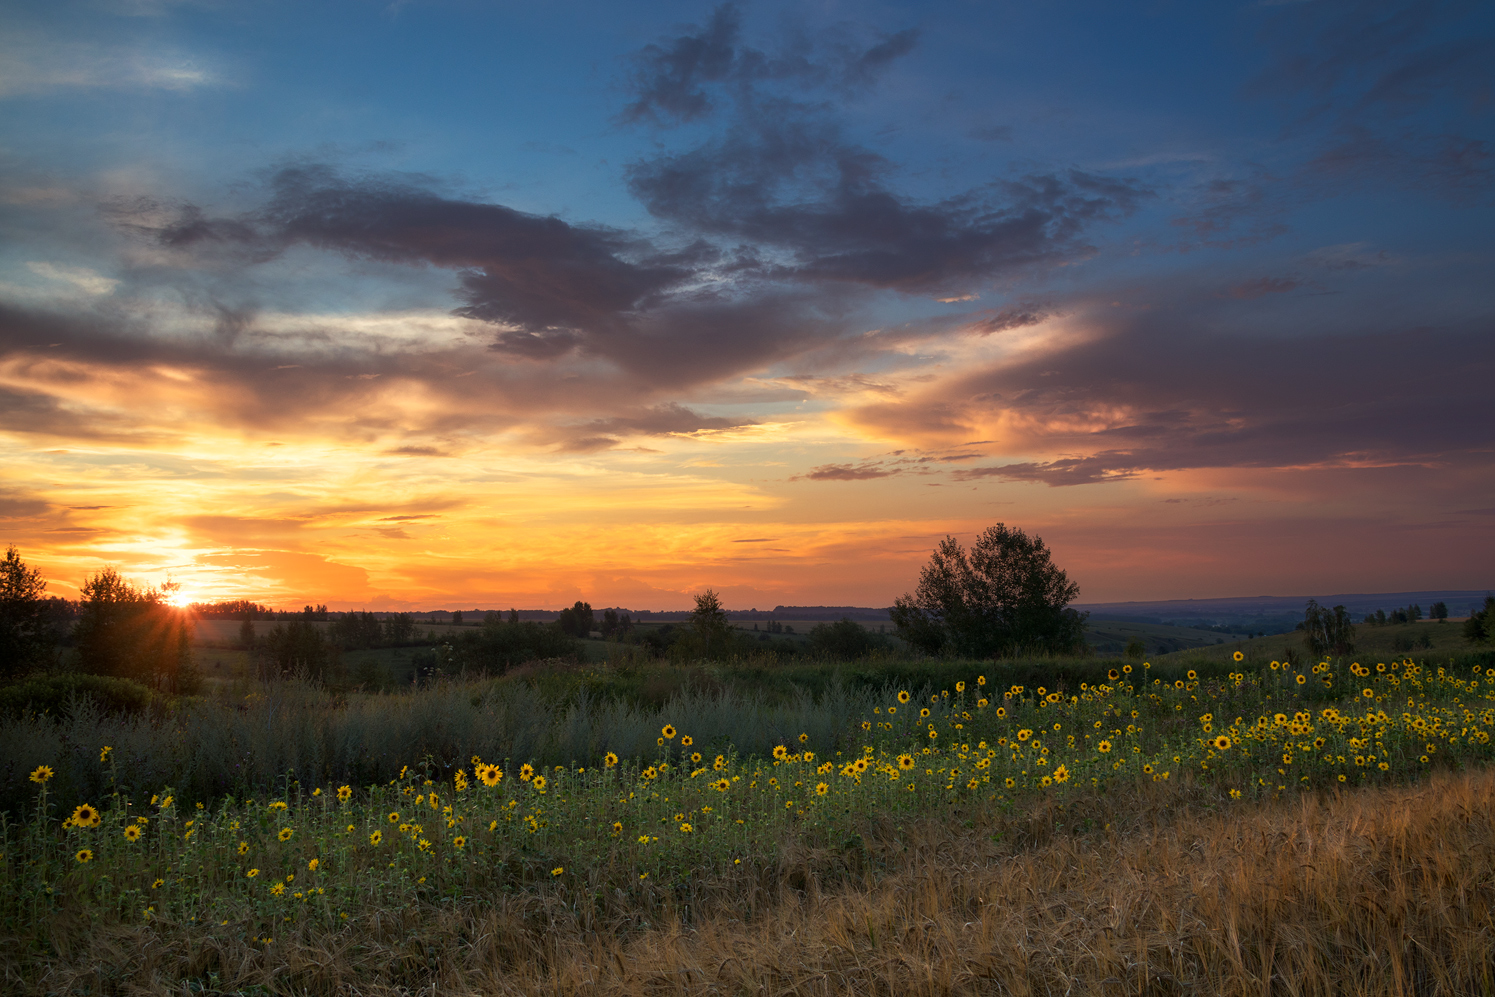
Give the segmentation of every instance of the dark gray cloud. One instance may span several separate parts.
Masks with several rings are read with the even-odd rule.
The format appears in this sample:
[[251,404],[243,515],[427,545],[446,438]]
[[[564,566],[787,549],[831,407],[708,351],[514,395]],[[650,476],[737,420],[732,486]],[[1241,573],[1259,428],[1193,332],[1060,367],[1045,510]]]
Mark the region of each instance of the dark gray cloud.
[[712,117],[720,123],[715,133],[693,147],[633,163],[628,170],[629,189],[654,216],[690,233],[746,242],[769,250],[757,272],[780,280],[839,281],[912,293],[969,289],[1023,268],[1069,260],[1090,252],[1082,236],[1091,226],[1130,215],[1152,192],[1136,181],[1075,170],[1051,171],[992,183],[937,202],[914,201],[893,190],[894,164],[847,135],[829,98],[849,86],[872,86],[881,72],[915,47],[916,35],[906,30],[863,49],[844,42],[822,51],[812,46],[789,46],[770,55],[741,45],[736,8],[719,7],[708,25],[643,52],[628,119],[683,120]]
[[[1397,314],[1397,274],[1386,274],[1383,294],[1363,290],[1353,316],[1280,311],[1271,294],[1253,301],[1216,294],[1168,296],[1155,288],[1148,308],[1132,314],[1094,308],[1079,319],[1093,336],[1034,358],[945,381],[927,393],[865,406],[856,417],[865,424],[907,438],[954,438],[982,425],[1011,427],[996,444],[1007,453],[1055,454],[1055,458],[963,467],[951,473],[955,480],[1041,481],[1054,486],[1089,484],[1150,473],[1203,468],[1401,468],[1409,483],[1434,470],[1459,476],[1489,468],[1489,385],[1495,382],[1495,318]],[[1263,339],[1245,308],[1274,328],[1273,338]],[[1376,281],[1353,270],[1341,280]]]
[[645,47],[635,55],[631,86],[635,96],[620,117],[629,124],[646,120],[662,125],[680,124],[704,117],[718,109],[720,88],[748,89],[761,84],[787,84],[799,88],[827,88],[845,94],[871,86],[888,66],[917,46],[918,30],[906,29],[874,39],[852,25],[843,24],[822,29],[814,34],[793,30],[773,54],[741,43],[742,13],[738,3],[719,4],[705,26],[687,28],[685,34]]

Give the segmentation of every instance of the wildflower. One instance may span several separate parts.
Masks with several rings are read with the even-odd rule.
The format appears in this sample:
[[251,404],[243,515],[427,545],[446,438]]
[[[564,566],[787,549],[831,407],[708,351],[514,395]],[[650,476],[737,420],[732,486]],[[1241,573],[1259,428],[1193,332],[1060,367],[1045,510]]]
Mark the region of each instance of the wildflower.
[[680,831],[683,833],[689,833],[693,832],[693,826],[687,822],[680,823]]
[[432,810],[438,810],[440,805],[438,795],[433,792],[428,795],[428,802]]
[[346,802],[352,797],[352,788],[348,785],[343,785],[337,789],[337,795],[339,802]]
[[164,880],[160,878],[156,878],[153,882],[150,889],[158,889],[164,885]]
[[685,747],[690,747],[693,743],[692,739],[689,735],[685,735],[681,737],[681,745]]
[[1016,783],[1014,777],[1007,777],[1005,780],[1006,787],[1010,789],[1015,787]]
[[82,804],[75,809],[72,816],[72,820],[75,826],[84,827],[94,827],[100,823],[101,816],[98,810],[89,804]]
[[1221,734],[1214,739],[1211,743],[1213,748],[1218,751],[1223,751],[1227,750],[1231,747],[1233,743],[1229,735]]
[[132,842],[139,840],[141,836],[141,829],[138,825],[132,824],[125,828],[123,834],[126,840]]
[[290,840],[294,833],[292,829],[287,827],[281,829],[278,835],[279,840],[283,842]]
[[552,877],[557,877],[563,874],[564,870],[564,867],[558,866],[551,870]]
[[815,788],[817,795],[822,796],[827,795],[829,788],[828,784],[824,782],[819,782]]
[[85,848],[79,850],[75,856],[76,861],[81,864],[85,864],[89,862],[94,858],[94,853],[89,849]]
[[730,787],[730,783],[728,779],[722,778],[711,784],[712,788],[720,792],[726,792]]
[[713,763],[713,768],[718,771],[724,770],[726,766],[726,761],[724,756],[719,754],[715,759]]
[[48,780],[53,777],[54,773],[50,767],[45,765],[40,765],[29,774],[30,781],[40,784],[44,784]]
[[259,868],[250,868],[246,873],[246,878],[256,878],[259,874]]
[[382,831],[376,830],[370,834],[369,841],[371,846],[378,846],[382,840]]
[[320,861],[318,858],[312,858],[308,864],[308,871],[315,872],[319,869]]
[[676,735],[676,730],[671,724],[666,724],[661,731],[662,736],[668,739],[673,739]]
[[901,770],[908,771],[913,769],[915,765],[915,761],[912,756],[906,753],[903,753],[898,756],[897,761],[898,766]]
[[1230,790],[1230,794],[1231,798],[1235,799],[1239,799],[1242,795],[1240,790],[1234,788]]
[[1070,775],[1069,771],[1065,765],[1061,764],[1055,769],[1053,776],[1055,783],[1063,783],[1067,781]]
[[958,693],[964,691],[965,687],[964,681],[956,681],[956,690]]
[[102,763],[107,761],[109,755],[113,748],[109,746],[105,746],[101,749],[100,756],[100,762]]
[[905,704],[909,702],[910,696],[906,690],[901,690],[897,695],[898,702],[901,704]]
[[272,885],[270,892],[274,895],[278,897],[283,895],[285,891],[285,887],[283,883],[276,883],[273,887]]
[[780,760],[784,760],[788,754],[787,748],[783,745],[778,745],[773,748],[772,754],[775,759]]
[[1103,754],[1108,753],[1112,750],[1112,743],[1108,740],[1102,740],[1097,746],[1098,751]]
[[604,758],[604,763],[606,768],[611,768],[616,766],[619,760],[617,755],[609,750]]
[[531,784],[537,791],[544,792],[547,784],[547,781],[545,777],[541,775],[537,775],[533,779]]
[[320,797],[322,793],[320,786],[313,791],[312,796],[315,797]]
[[1032,736],[1033,731],[1029,729],[1020,729],[1017,736],[1020,741],[1027,741]]
[[534,768],[528,763],[524,763],[520,769],[520,777],[522,781],[529,781],[532,777],[534,773]]
[[808,733],[802,733],[797,737],[801,744],[807,743],[808,739]]
[[456,848],[461,849],[465,848],[467,840],[464,836],[459,835],[453,838],[453,844]]
[[925,708],[921,708],[920,713],[920,718],[928,718],[930,715],[930,711],[926,706]]
[[249,844],[245,841],[241,841],[238,846],[237,850],[238,854],[242,855],[247,854],[249,850]]
[[691,756],[691,760],[693,764],[698,764],[701,762],[702,758],[701,754],[698,752],[693,752]]
[[1244,653],[1238,650],[1234,652],[1233,657],[1236,662],[1241,662],[1244,658]]
[[614,836],[621,834],[623,827],[622,823],[619,821],[615,821],[612,826]]

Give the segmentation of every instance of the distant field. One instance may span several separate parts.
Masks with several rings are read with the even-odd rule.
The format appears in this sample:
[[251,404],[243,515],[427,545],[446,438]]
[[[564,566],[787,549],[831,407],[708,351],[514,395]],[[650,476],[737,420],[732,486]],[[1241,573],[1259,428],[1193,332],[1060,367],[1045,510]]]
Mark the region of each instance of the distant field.
[[[1460,619],[1440,623],[1429,621],[1407,624],[1390,624],[1378,627],[1357,624],[1353,652],[1349,657],[1359,660],[1388,661],[1405,657],[1436,659],[1468,651],[1471,647],[1462,639]],[[1227,660],[1237,649],[1251,658],[1265,657],[1285,659],[1289,650],[1296,651],[1305,661],[1308,656],[1303,634],[1297,631],[1248,640],[1238,640],[1169,656]],[[1398,640],[1420,644],[1414,648],[1400,651],[1396,650]],[[1420,646],[1424,636],[1431,646]]]

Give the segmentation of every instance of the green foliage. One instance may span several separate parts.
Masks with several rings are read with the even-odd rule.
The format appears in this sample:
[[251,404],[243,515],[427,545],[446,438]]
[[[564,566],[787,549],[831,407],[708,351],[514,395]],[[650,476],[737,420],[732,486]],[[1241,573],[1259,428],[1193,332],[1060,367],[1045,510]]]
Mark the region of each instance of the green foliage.
[[847,617],[831,624],[818,624],[809,632],[809,645],[814,652],[826,658],[838,660],[853,660],[866,657],[876,650],[885,648],[887,642],[879,635],[871,633],[859,624]]
[[165,603],[162,592],[152,588],[138,589],[109,566],[84,582],[75,637],[80,665],[84,671],[156,685],[170,692],[192,693],[201,681],[191,656],[191,623],[186,614]]
[[21,681],[0,688],[0,714],[9,717],[17,717],[26,712],[61,717],[86,702],[100,714],[105,716],[136,715],[146,712],[160,697],[149,688],[132,680],[87,674],[34,674]]
[[1053,562],[1043,540],[999,523],[980,534],[968,554],[957,540],[947,536],[934,551],[914,594],[898,598],[890,615],[902,639],[928,654],[950,654],[979,658],[1025,654],[1070,654],[1084,646],[1083,630],[1086,616],[1066,608],[1080,590]]
[[44,595],[46,584],[39,570],[27,566],[14,546],[9,546],[0,567],[0,677],[20,675],[47,662],[58,637],[57,628]]
[[551,659],[575,659],[581,656],[582,646],[557,625],[545,625],[533,621],[503,620],[496,614],[489,614],[480,627],[464,631],[440,647],[423,664],[427,669],[444,674],[500,674],[517,665],[531,661]]
[[1332,611],[1318,605],[1315,600],[1309,599],[1306,605],[1304,622],[1298,625],[1297,629],[1304,632],[1306,645],[1311,656],[1318,658],[1329,656],[1343,656],[1354,652],[1355,628],[1344,606],[1335,606]]
[[1495,643],[1495,596],[1487,595],[1482,609],[1471,614],[1464,622],[1462,629],[1462,635],[1468,644],[1481,645]]
[[585,638],[597,627],[592,608],[589,603],[578,600],[572,607],[561,612],[556,622],[562,633],[574,638]]
[[279,623],[256,646],[260,659],[261,675],[265,678],[278,678],[299,675],[312,679],[326,678],[337,663],[337,651],[325,638],[321,628],[302,617],[285,623]]

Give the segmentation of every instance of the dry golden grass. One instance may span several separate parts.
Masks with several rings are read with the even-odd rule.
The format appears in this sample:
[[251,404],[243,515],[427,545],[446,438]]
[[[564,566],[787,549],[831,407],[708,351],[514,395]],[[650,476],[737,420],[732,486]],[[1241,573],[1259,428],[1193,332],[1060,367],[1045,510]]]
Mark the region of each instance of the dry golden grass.
[[1044,802],[1022,815],[966,814],[948,820],[877,828],[846,848],[789,854],[777,868],[658,890],[648,907],[560,890],[485,897],[454,906],[366,912],[341,932],[286,935],[266,947],[216,926],[61,923],[53,931],[54,956],[22,959],[14,945],[4,946],[4,990],[31,993],[183,993],[187,979],[203,991],[314,994],[869,994],[914,995],[991,994],[1492,994],[1495,984],[1495,772],[1440,774],[1417,786],[1293,797],[1262,804],[1230,804],[1189,785],[1163,784],[1063,808]]

